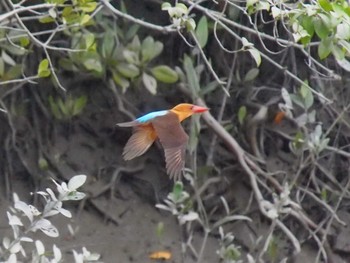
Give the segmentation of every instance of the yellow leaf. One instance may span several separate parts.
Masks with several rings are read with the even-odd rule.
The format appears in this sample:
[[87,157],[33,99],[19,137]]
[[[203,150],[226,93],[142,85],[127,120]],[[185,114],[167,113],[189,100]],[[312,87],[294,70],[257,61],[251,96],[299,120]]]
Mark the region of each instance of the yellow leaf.
[[167,251],[156,251],[152,253],[149,256],[150,259],[159,260],[167,260],[171,259],[172,255],[171,256],[171,252]]

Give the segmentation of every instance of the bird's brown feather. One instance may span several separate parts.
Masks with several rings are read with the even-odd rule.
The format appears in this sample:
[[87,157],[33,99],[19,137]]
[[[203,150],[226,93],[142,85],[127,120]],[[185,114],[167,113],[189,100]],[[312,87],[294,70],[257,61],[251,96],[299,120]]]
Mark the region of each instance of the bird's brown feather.
[[181,125],[178,117],[175,113],[169,112],[168,114],[154,118],[151,122],[155,130],[164,149],[166,162],[166,166],[168,175],[172,178],[179,179],[180,176],[185,164],[185,153],[186,145],[188,140],[188,136]]
[[149,148],[153,143],[157,137],[157,136],[154,129],[152,125],[148,124],[149,125],[143,125],[138,127],[134,127],[133,134],[132,134],[124,148],[123,152],[123,156],[124,160],[130,160],[141,155],[149,149]]

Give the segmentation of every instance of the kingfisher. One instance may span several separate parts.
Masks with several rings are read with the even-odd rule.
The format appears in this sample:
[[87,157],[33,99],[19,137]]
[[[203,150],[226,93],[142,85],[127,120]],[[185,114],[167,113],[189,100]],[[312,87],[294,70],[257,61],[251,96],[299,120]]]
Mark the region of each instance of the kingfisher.
[[133,131],[132,135],[127,142],[122,153],[124,160],[130,160],[143,154],[149,149],[156,139],[158,139],[164,149],[167,174],[172,178],[179,180],[185,165],[185,152],[187,143],[189,138],[180,123],[187,118],[194,114],[201,113],[208,111],[208,108],[186,103],[181,103],[169,110],[154,111],[129,122],[118,123],[118,127],[132,127]]

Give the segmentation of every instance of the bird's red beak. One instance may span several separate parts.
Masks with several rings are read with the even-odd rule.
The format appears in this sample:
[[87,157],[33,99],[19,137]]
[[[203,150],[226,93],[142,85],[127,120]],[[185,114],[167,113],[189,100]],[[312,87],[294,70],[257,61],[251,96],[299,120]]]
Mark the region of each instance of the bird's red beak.
[[205,112],[209,110],[208,108],[195,105],[192,107],[192,111],[195,113],[200,113]]

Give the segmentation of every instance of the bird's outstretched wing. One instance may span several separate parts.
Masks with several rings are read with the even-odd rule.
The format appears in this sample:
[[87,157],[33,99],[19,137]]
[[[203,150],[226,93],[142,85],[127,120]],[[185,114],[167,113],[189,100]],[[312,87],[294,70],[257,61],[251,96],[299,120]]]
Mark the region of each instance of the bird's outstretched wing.
[[164,149],[165,154],[166,166],[167,172],[170,177],[178,180],[185,165],[185,155],[186,145],[188,140],[188,136],[181,125],[179,119],[175,113],[169,112],[168,114],[154,118],[151,122],[155,130]]
[[[136,126],[134,127],[132,136],[130,137],[125,146],[123,152],[123,156],[124,160],[130,160],[141,155],[146,152],[153,143],[157,137],[157,136],[154,129],[151,124],[146,124],[148,125]],[[134,125],[130,125],[131,126],[120,126],[123,127],[129,127]],[[129,125],[132,122],[128,123],[124,123]]]

